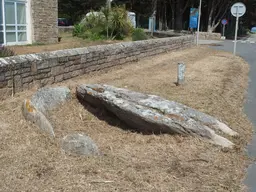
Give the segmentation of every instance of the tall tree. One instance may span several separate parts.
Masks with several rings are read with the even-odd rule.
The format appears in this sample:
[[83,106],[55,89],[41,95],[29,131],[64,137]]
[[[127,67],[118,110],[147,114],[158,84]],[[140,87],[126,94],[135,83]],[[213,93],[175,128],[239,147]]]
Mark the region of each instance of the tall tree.
[[106,4],[106,0],[66,0],[58,0],[58,3],[59,15],[63,16],[68,17],[74,22],[80,21],[78,20],[81,19],[82,16],[91,10],[98,10],[103,6]]
[[[148,24],[147,18],[151,16],[155,10],[157,17],[157,22],[160,29],[167,29],[167,23],[170,28],[178,30],[182,30],[184,26],[184,22],[189,20],[189,13],[188,9],[191,7],[198,7],[199,3],[199,0],[113,0],[112,2],[113,6],[122,4],[126,5],[127,10],[135,12],[137,17],[137,23],[139,27],[140,18],[144,17],[144,27]],[[213,32],[217,30],[220,23],[223,18],[227,16],[229,11],[232,4],[238,1],[238,0],[203,0],[202,9],[201,24],[201,28],[209,32]],[[78,21],[81,17],[92,9],[99,10],[102,6],[106,5],[106,0],[58,0],[59,4],[59,12],[60,16],[65,16],[70,17],[74,21]],[[256,24],[256,0],[240,0],[246,4],[248,10],[245,16],[243,16],[244,23],[249,27]]]
[[176,0],[176,14],[175,29],[178,30],[182,30],[183,28],[183,17],[184,13],[188,7],[190,2],[190,0]]
[[208,0],[208,8],[209,12],[208,19],[208,24],[207,31],[209,32],[213,32],[218,26],[223,18],[226,14],[227,12],[230,8],[233,2],[234,1],[228,0],[211,0],[213,1]]

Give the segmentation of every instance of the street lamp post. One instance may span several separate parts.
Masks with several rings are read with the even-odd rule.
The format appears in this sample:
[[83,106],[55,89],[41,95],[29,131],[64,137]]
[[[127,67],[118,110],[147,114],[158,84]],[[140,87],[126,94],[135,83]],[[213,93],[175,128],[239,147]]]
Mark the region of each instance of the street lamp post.
[[197,30],[196,43],[198,47],[199,44],[199,34],[200,26],[201,12],[202,0],[200,0],[199,9],[198,22]]

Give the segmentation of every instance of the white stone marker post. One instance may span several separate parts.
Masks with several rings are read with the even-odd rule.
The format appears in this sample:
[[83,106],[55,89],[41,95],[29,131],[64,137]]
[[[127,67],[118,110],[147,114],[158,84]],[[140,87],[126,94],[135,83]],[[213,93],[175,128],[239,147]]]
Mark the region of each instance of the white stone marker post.
[[178,63],[178,68],[177,81],[177,85],[179,85],[184,84],[185,78],[185,71],[186,65],[183,63]]

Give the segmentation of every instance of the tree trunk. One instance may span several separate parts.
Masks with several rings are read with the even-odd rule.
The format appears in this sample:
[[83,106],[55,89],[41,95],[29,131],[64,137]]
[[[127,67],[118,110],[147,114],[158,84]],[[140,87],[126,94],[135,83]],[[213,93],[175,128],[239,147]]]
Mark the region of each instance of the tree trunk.
[[[212,32],[215,31],[215,30],[218,26],[220,24],[221,20],[225,15],[229,9],[230,8],[230,4],[231,3],[225,2],[229,4],[227,5],[223,6],[223,1],[216,1],[212,4],[215,5],[215,9],[213,9],[213,12],[215,16],[212,20],[211,25],[210,23],[211,27],[208,30],[208,32]],[[216,13],[215,11],[217,7],[218,9],[218,10]],[[219,5],[222,3],[222,6]],[[208,25],[209,27],[209,24]]]
[[208,6],[210,10],[208,20],[207,32],[213,33],[212,32],[212,21],[213,13],[215,8],[214,3],[215,3],[214,0],[212,0],[212,2],[211,4],[209,0]]
[[137,18],[136,25],[139,29],[141,27],[140,24],[140,17],[141,17],[140,13],[137,13],[136,16]]
[[161,17],[159,17],[159,29],[160,31],[163,30],[163,25]]
[[216,23],[215,19],[212,23],[212,25],[210,29],[211,30],[207,32],[214,32],[216,28],[217,28],[220,23],[221,20],[220,20]]
[[168,28],[167,15],[167,7],[166,9],[167,6],[165,1],[164,6],[164,30],[167,30]]
[[163,28],[163,21],[162,18],[163,20],[162,14],[163,16],[162,7],[161,1],[159,2],[158,11],[158,16],[159,28],[160,32]]
[[183,19],[183,15],[179,14],[176,16],[175,30],[181,31],[183,28],[183,21],[182,23]]
[[176,4],[176,10],[177,10],[176,14],[176,18],[175,29],[181,31],[183,28],[183,8],[184,0],[178,0]]
[[170,25],[172,30],[173,29],[175,28],[175,10],[174,12],[175,8],[175,4],[174,0],[169,0],[171,7],[171,25]]
[[161,4],[160,7],[161,10],[159,14],[159,30],[164,30],[165,26],[163,25],[165,25],[164,21],[165,23],[164,18],[165,11],[164,13],[164,8]]
[[173,7],[172,11],[172,15],[171,24],[171,29],[174,29],[175,27],[175,12]]

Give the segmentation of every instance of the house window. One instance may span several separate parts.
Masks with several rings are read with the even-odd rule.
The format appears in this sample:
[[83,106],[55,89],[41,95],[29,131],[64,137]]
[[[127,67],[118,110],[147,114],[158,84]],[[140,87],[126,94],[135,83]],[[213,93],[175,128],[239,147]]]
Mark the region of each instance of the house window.
[[0,44],[4,44],[4,30],[3,15],[3,0],[1,0],[0,3],[0,14],[1,12],[0,17]]
[[16,44],[23,44],[27,42],[28,40],[27,27],[28,29],[27,22],[27,2],[24,0],[0,0],[1,2],[0,8],[1,12],[0,17],[0,43],[9,45]]

